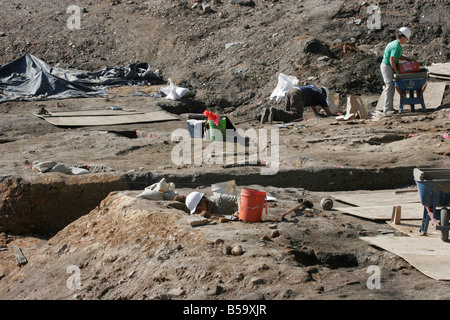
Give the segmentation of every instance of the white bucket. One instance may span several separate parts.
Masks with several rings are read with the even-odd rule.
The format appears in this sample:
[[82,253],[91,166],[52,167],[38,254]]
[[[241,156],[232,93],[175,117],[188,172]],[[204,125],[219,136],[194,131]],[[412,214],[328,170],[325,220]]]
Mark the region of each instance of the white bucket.
[[213,184],[211,185],[213,193],[216,195],[217,194],[224,194],[237,195],[237,191],[236,188],[237,188],[235,180],[231,180],[229,181]]

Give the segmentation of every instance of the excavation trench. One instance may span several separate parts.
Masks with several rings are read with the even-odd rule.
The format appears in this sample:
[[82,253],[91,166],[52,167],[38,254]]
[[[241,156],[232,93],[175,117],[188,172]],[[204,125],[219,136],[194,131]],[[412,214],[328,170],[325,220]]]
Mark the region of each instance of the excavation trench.
[[94,209],[110,192],[126,190],[141,190],[163,178],[175,184],[177,188],[188,188],[207,187],[214,183],[231,180],[235,180],[238,186],[252,185],[301,188],[311,191],[332,191],[377,190],[390,189],[408,186],[414,184],[412,177],[413,167],[372,170],[362,169],[334,169],[281,171],[273,176],[262,176],[259,172],[231,171],[222,170],[217,172],[189,174],[164,174],[148,172],[136,172],[120,174],[114,173],[91,174],[78,176],[70,176],[62,174],[42,174],[30,181],[19,177],[4,177],[0,179],[0,232],[6,232],[16,234],[34,234],[46,236],[51,236],[69,224]]

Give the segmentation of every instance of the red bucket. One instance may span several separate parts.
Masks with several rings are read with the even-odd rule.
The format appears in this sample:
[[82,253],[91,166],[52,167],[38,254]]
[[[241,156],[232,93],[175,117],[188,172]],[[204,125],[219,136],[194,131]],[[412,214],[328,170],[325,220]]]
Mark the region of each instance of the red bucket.
[[401,74],[409,73],[413,73],[421,71],[420,70],[419,63],[416,61],[408,61],[399,64],[399,69]]
[[267,215],[267,209],[266,192],[250,189],[244,188],[241,190],[241,194],[239,206],[239,219],[244,221],[251,222],[257,222],[261,221],[263,209],[265,204],[266,210]]

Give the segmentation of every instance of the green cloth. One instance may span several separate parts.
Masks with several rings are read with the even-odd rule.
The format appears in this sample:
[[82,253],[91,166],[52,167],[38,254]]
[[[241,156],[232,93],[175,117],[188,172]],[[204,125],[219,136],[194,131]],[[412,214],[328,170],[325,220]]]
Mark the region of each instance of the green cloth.
[[213,214],[225,215],[229,215],[233,214],[239,210],[238,207],[238,197],[234,195],[224,194],[216,194],[216,195],[209,197],[207,199],[213,203]]
[[398,40],[394,40],[387,45],[385,49],[382,62],[385,64],[390,66],[390,59],[391,57],[395,57],[395,64],[397,64],[400,57],[401,57],[403,48],[402,47]]

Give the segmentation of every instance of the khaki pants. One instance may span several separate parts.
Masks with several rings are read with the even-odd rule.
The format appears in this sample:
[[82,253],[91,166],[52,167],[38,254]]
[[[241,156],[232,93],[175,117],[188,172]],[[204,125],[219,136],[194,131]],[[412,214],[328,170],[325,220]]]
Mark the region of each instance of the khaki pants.
[[391,66],[386,65],[385,63],[381,63],[380,68],[383,78],[385,85],[386,92],[385,93],[385,101],[383,109],[384,112],[390,111],[394,110],[393,105],[394,96],[395,92],[394,73],[394,72]]
[[285,109],[273,109],[274,115],[273,120],[286,122],[291,121],[302,118],[304,109],[305,101],[304,97],[301,91],[295,88],[290,88],[286,94],[285,99],[286,99],[285,104]]

